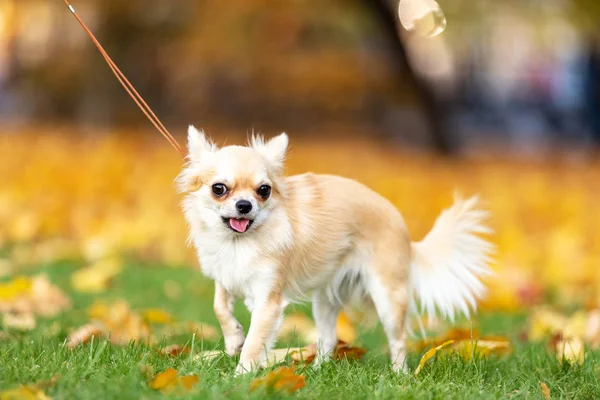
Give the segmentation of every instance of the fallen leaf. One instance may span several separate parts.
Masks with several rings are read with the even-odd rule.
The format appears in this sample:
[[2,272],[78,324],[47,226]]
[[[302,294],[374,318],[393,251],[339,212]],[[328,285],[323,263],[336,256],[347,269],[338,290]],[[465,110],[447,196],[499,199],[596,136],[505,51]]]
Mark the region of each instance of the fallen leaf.
[[363,348],[350,346],[350,345],[342,341],[339,341],[335,351],[334,359],[338,359],[357,360],[362,358],[367,351]]
[[172,387],[176,385],[178,380],[178,372],[173,368],[169,368],[156,375],[150,383],[150,387],[155,390],[159,390],[163,391]]
[[190,349],[189,347],[176,344],[175,344],[164,347],[160,350],[160,354],[165,355],[172,356],[176,356],[182,354],[188,354],[190,353]]
[[305,386],[305,375],[295,375],[295,367],[282,367],[270,372],[264,377],[254,379],[250,385],[250,392],[254,391],[258,389],[263,389],[269,392],[286,392],[291,394]]
[[196,375],[180,376],[176,370],[172,368],[169,368],[164,371],[155,376],[155,377],[149,384],[152,389],[160,391],[164,393],[170,392],[178,388],[188,391],[194,387],[198,382],[200,378]]
[[173,322],[174,318],[169,314],[163,310],[159,309],[147,309],[143,311],[143,317],[146,322],[156,324],[168,324]]
[[0,392],[0,400],[50,400],[50,398],[42,391],[54,385],[55,385],[58,380],[58,376],[54,376],[52,379],[41,381],[35,384],[29,385],[22,385],[16,388]]
[[193,356],[194,360],[202,360],[202,361],[215,359],[221,356],[227,356],[223,351],[219,350],[206,350],[208,351],[203,351]]
[[[18,276],[8,282],[4,283],[0,283],[0,305],[4,304],[5,302],[9,302],[19,297],[28,296],[31,292],[32,282],[30,278],[26,277]],[[4,307],[0,308],[0,310],[5,311],[9,311]]]
[[[337,345],[332,356],[333,360],[345,359],[350,361],[362,358],[367,351],[363,348],[351,346],[343,341],[338,341]],[[302,362],[309,364],[313,362],[317,352],[317,345],[313,343],[307,346],[300,348],[295,348],[289,349],[289,355],[291,360],[297,363]]]
[[31,313],[14,314],[12,313],[5,313],[3,317],[3,325],[6,329],[10,329],[22,331],[28,331],[33,330],[36,326],[36,321],[35,316]]
[[544,397],[544,400],[550,400],[550,390],[548,386],[543,382],[540,382],[540,385],[543,397]]
[[187,334],[193,335],[195,334],[197,338],[205,340],[217,340],[220,336],[220,331],[213,326],[204,323],[185,321],[166,325],[162,331],[162,334],[166,336],[173,336]]
[[104,329],[100,324],[96,323],[92,323],[83,326],[77,329],[70,334],[67,339],[67,347],[72,349],[82,344],[88,343],[93,337],[99,338],[101,335],[105,334]]
[[455,341],[453,346],[458,352],[463,359],[480,358],[487,357],[491,355],[503,355],[508,354],[512,351],[512,347],[509,341],[505,339],[474,339],[476,340],[466,339],[467,340]]
[[46,395],[43,391],[37,388],[24,385],[17,388],[12,389],[0,392],[0,400],[50,400],[51,398]]
[[70,298],[66,296],[62,290],[55,285],[52,284],[47,276],[43,274],[35,276],[32,280],[31,293],[32,302],[34,303],[33,311],[38,314],[45,317],[54,317],[66,310],[71,308],[72,304]]
[[74,272],[71,276],[71,284],[75,290],[85,293],[99,293],[105,291],[112,280],[116,276],[121,272],[122,268],[120,260],[116,258],[108,258],[99,261],[87,267],[82,268]]
[[337,321],[337,338],[342,341],[346,343],[353,343],[356,339],[356,330],[354,326],[346,313],[340,311]]
[[568,338],[566,339],[562,339],[557,341],[556,346],[556,356],[559,362],[566,362],[570,364],[583,364],[584,360],[584,345],[583,341],[579,338]]
[[418,375],[424,366],[427,361],[435,356],[439,351],[448,346],[454,343],[453,339],[448,341],[429,350],[422,356],[418,366],[414,374]]
[[311,344],[302,348],[290,349],[289,353],[291,360],[295,362],[303,362],[308,364],[312,362],[316,356],[317,352],[317,344]]
[[186,376],[180,377],[180,382],[183,387],[188,390],[195,386],[199,381],[199,377],[196,375],[188,375],[190,376]]

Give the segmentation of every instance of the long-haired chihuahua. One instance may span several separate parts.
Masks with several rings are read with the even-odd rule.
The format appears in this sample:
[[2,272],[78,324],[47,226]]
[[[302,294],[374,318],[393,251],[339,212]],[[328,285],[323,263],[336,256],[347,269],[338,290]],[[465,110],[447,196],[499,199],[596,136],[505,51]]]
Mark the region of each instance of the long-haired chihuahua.
[[[203,273],[215,281],[214,310],[222,328],[227,354],[234,355],[241,351],[237,374],[250,371],[262,363],[276,339],[286,306],[291,302],[312,300],[314,318],[318,332],[316,365],[331,356],[337,343],[336,324],[340,310],[353,307],[374,308],[387,334],[393,370],[405,372],[407,317],[425,312],[451,319],[459,312],[468,315],[486,289],[480,279],[489,272],[490,254],[494,247],[479,235],[491,232],[483,223],[489,213],[477,208],[477,197],[465,200],[457,198],[454,204],[439,216],[432,229],[421,242],[412,242],[402,216],[388,200],[356,181],[337,176],[308,173],[289,177],[284,176],[284,163],[289,137],[284,133],[267,141],[254,136],[247,146],[228,146],[219,148],[191,125],[188,132],[188,160],[177,180],[179,191],[186,193],[183,204],[184,214],[190,228],[190,240],[195,247]],[[252,315],[247,337],[232,312],[235,298],[243,298]]]

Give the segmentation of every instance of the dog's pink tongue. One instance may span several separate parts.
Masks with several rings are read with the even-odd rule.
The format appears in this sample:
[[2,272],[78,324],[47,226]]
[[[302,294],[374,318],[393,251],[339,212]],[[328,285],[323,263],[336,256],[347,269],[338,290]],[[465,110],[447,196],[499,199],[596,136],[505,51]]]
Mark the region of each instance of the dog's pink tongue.
[[231,218],[229,222],[231,227],[238,232],[242,233],[246,231],[247,227],[248,227],[249,221],[248,219],[239,219]]

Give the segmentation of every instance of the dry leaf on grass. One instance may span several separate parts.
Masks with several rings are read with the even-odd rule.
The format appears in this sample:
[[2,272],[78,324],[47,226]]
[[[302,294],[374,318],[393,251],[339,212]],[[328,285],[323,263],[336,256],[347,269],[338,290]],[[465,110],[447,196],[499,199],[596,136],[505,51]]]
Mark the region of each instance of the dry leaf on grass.
[[194,387],[198,383],[199,379],[198,375],[180,376],[176,370],[172,368],[169,368],[158,374],[149,382],[149,386],[153,389],[166,393],[170,392],[176,389],[181,389],[188,391]]
[[414,373],[416,375],[418,375],[424,366],[427,361],[432,358],[442,349],[454,343],[453,339],[448,341],[440,345],[429,350],[422,356],[418,366]]
[[162,336],[171,336],[191,334],[196,335],[196,339],[209,340],[217,340],[220,336],[219,330],[213,326],[204,323],[185,321],[165,325],[161,331]]
[[180,345],[178,344],[174,344],[165,347],[160,350],[160,354],[170,356],[177,356],[181,354],[189,354],[191,350],[190,349],[189,347]]
[[47,396],[44,392],[44,390],[51,386],[55,385],[58,380],[58,376],[56,376],[51,379],[39,382],[37,384],[27,385],[22,385],[16,388],[11,389],[0,392],[0,400],[50,400],[51,398]]
[[550,400],[550,390],[548,386],[543,382],[540,382],[540,386],[544,400]]
[[[332,357],[333,360],[341,360],[345,359],[351,361],[361,359],[367,351],[364,348],[356,347],[350,345],[342,341],[338,341],[336,348]],[[317,345],[313,343],[307,346],[300,348],[290,349],[289,354],[291,360],[297,363],[302,362],[309,364],[313,362],[317,352]]]
[[35,316],[31,313],[20,313],[22,314],[4,313],[2,322],[5,329],[9,329],[21,331],[30,331],[36,328],[36,321]]
[[504,355],[508,354],[512,351],[512,347],[510,343],[507,339],[498,338],[494,339],[489,338],[485,339],[480,339],[455,341],[454,347],[462,358],[466,360],[478,357],[483,358],[493,355]]
[[31,277],[16,277],[10,281],[5,283],[0,283],[0,312],[6,313],[25,314],[31,313],[47,317],[51,317],[55,316],[71,307],[71,300],[56,286],[51,283],[46,275],[41,274]]
[[559,362],[565,362],[571,364],[583,364],[584,360],[584,345],[583,341],[579,338],[575,338],[560,339],[557,341],[555,346],[556,352],[556,356]]
[[170,314],[163,310],[154,308],[152,309],[148,309],[144,310],[142,314],[145,321],[152,324],[169,324],[174,322],[174,318]]
[[80,292],[89,293],[99,293],[105,291],[114,278],[116,276],[121,272],[122,268],[121,261],[116,258],[110,258],[101,260],[87,267],[82,268],[74,272],[71,276],[71,284],[74,289]]
[[492,355],[503,355],[508,354],[512,351],[512,347],[510,343],[507,339],[500,337],[488,337],[476,338],[471,331],[461,330],[453,330],[444,336],[444,342],[441,343],[437,340],[432,341],[437,344],[425,353],[422,357],[417,369],[415,375],[419,373],[427,361],[442,351],[445,355],[450,352],[456,352],[459,356],[465,360],[471,360],[475,358],[481,358],[488,357]]
[[132,311],[128,303],[123,300],[118,300],[110,304],[98,301],[88,308],[88,314],[92,319],[91,323],[85,325],[77,330],[71,335],[73,340],[69,342],[73,348],[85,342],[77,339],[84,338],[88,340],[97,333],[109,337],[111,343],[121,345],[136,341],[151,342],[151,331],[149,326],[140,315]]
[[206,350],[208,351],[203,351],[193,356],[194,361],[195,360],[199,360],[203,361],[212,360],[217,358],[221,356],[226,356],[228,357],[224,351],[220,350]]
[[291,394],[305,386],[305,375],[295,375],[295,367],[282,367],[270,372],[264,377],[254,379],[250,385],[250,391],[254,391],[258,389],[263,389],[269,392],[286,392]]
[[98,338],[103,335],[106,335],[106,332],[104,331],[104,327],[98,324],[91,323],[83,326],[77,329],[70,334],[67,339],[67,347],[72,349],[82,344],[88,343],[93,337]]
[[[219,336],[218,330],[214,327],[206,324],[194,322],[181,322],[173,323],[174,318],[165,311],[158,309],[147,309],[141,314],[133,310],[125,300],[120,299],[110,303],[96,301],[87,310],[92,323],[86,325],[72,335],[75,340],[80,335],[89,337],[100,332],[103,336],[108,336],[113,344],[127,344],[132,341],[138,341],[154,343],[156,337],[170,337],[183,334],[196,335],[196,339],[209,340],[216,340]],[[85,341],[79,340],[70,342],[74,348]]]
[[51,400],[51,398],[49,397],[40,389],[25,385],[17,388],[12,389],[0,392],[0,400]]

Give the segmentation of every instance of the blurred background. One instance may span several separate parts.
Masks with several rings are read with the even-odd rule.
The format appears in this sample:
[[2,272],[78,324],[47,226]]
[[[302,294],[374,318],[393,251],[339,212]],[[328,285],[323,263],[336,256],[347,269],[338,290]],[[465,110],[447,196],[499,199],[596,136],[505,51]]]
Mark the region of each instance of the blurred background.
[[[440,211],[451,204],[453,189],[480,194],[492,212],[493,241],[499,245],[496,270],[486,308],[509,311],[546,303],[591,307],[600,305],[600,211],[600,164],[597,147],[600,143],[600,2],[579,0],[476,1],[438,0],[449,23],[444,33],[433,37],[403,30],[398,23],[397,3],[384,0],[279,1],[251,0],[131,0],[77,0],[72,4],[134,86],[183,145],[188,123],[204,129],[221,144],[241,143],[251,131],[273,135],[285,130],[292,137],[288,174],[310,171],[342,174],[362,181],[395,202],[417,240],[430,228]],[[92,43],[60,0],[0,0],[0,249],[0,275],[6,279],[67,259],[76,267],[90,265],[109,258],[162,266],[198,268],[193,251],[185,246],[187,232],[172,183],[183,161],[155,130],[119,84]]]
[[[235,1],[225,6],[216,1],[85,1],[74,5],[115,61],[165,122],[175,130],[192,122],[215,131],[226,129],[290,130],[295,136],[352,130],[374,138],[457,151],[474,144],[508,144],[517,149],[550,145],[585,146],[600,142],[599,101],[600,5],[584,0],[512,1],[439,1],[450,23],[444,34],[433,38],[416,36],[396,28],[396,2],[383,0],[285,1]],[[16,126],[45,122],[74,125],[78,130],[130,126],[147,128],[147,122],[107,68],[94,46],[59,0],[1,0],[0,5],[0,119]]]

